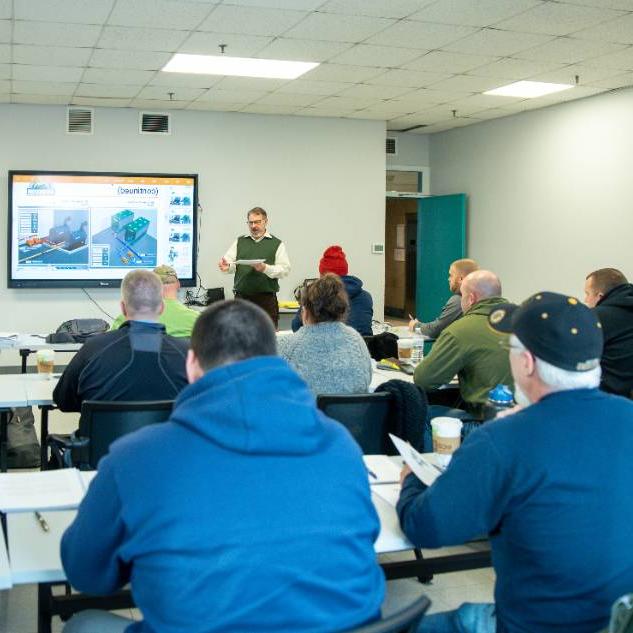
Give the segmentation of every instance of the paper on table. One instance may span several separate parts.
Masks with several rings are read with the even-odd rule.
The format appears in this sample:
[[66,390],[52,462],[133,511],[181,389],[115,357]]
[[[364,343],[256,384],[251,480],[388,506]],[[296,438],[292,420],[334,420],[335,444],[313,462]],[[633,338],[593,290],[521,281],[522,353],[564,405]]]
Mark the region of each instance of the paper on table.
[[62,469],[48,471],[24,473],[6,473],[0,474],[0,511],[7,512],[17,512],[56,509],[72,509],[78,507],[85,493],[84,479],[77,469]]
[[399,482],[400,470],[393,462],[390,458],[385,455],[363,455],[363,459],[368,472],[369,480],[370,484],[386,484]]
[[392,506],[395,507],[399,498],[401,488],[399,484],[386,484],[372,487],[371,491],[384,500]]
[[253,266],[260,263],[264,263],[266,259],[243,259],[239,260],[239,259],[234,262],[237,265],[244,265]]
[[432,485],[442,471],[436,466],[427,460],[409,444],[405,442],[401,439],[391,434],[388,434],[397,449],[407,464],[421,481],[428,486]]

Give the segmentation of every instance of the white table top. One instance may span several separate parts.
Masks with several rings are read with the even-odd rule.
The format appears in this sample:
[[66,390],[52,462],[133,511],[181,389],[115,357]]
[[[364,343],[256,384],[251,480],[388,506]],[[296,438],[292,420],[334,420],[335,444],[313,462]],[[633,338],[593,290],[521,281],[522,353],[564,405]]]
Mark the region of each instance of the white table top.
[[380,369],[373,367],[372,379],[369,388],[369,392],[374,392],[379,385],[392,379],[402,380],[413,384],[413,376],[400,371],[395,371]]
[[25,406],[48,405],[54,404],[52,396],[53,391],[58,381],[58,376],[48,379],[41,375],[37,374],[2,374],[0,377],[0,408],[20,407]]

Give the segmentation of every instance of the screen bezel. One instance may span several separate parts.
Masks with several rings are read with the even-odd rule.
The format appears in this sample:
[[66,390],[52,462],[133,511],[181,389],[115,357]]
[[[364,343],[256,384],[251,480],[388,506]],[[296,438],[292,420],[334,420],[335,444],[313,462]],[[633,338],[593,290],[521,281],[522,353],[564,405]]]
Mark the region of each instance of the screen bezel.
[[122,177],[157,178],[188,178],[193,179],[192,232],[192,277],[179,278],[181,287],[193,287],[197,285],[198,228],[198,174],[162,173],[130,172],[63,171],[53,170],[8,170],[8,222],[7,245],[7,288],[119,288],[123,279],[61,279],[49,280],[41,278],[37,279],[14,279],[12,269],[13,245],[13,203],[12,199],[13,187],[13,180],[15,175],[36,176],[89,176]]

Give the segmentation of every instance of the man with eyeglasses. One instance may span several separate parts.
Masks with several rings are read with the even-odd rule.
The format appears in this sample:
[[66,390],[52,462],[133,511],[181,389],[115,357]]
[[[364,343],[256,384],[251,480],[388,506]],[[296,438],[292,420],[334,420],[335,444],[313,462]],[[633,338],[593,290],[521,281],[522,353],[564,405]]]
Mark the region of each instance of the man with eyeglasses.
[[[281,240],[267,231],[267,213],[262,207],[253,207],[247,214],[247,224],[250,232],[241,236],[235,240],[218,265],[221,272],[235,274],[233,290],[235,297],[250,301],[261,307],[271,318],[276,328],[278,327],[279,313],[277,294],[279,287],[279,279],[288,275],[291,268],[285,245]],[[238,262],[252,262],[247,264]]]

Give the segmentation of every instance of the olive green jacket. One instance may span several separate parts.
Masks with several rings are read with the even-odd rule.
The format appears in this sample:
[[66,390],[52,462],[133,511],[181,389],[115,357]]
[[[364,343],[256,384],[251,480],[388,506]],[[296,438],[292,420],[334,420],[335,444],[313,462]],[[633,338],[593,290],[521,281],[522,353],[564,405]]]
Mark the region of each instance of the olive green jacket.
[[445,329],[434,344],[430,353],[415,369],[414,380],[416,385],[425,390],[431,390],[449,382],[457,373],[459,380],[460,393],[469,410],[480,410],[482,404],[488,400],[488,391],[500,383],[513,387],[507,348],[501,347],[500,342],[507,341],[507,336],[496,332],[489,326],[488,316],[497,305],[508,302],[499,296],[482,300],[475,304],[460,318]]

